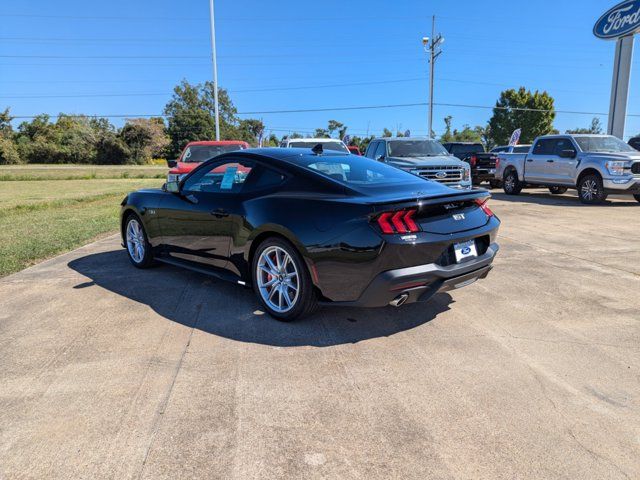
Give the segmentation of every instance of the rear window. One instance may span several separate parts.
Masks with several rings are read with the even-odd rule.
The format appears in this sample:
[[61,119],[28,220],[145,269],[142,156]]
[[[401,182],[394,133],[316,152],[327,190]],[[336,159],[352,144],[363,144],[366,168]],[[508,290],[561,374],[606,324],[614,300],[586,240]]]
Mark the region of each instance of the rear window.
[[528,145],[524,146],[515,146],[513,149],[513,153],[528,153],[530,149],[530,146]]
[[187,148],[184,153],[181,161],[187,163],[201,163],[222,154],[243,149],[243,145],[219,145],[215,146],[209,145],[194,145]]
[[324,150],[338,151],[345,153],[350,153],[348,149],[341,142],[294,142],[289,142],[289,147],[294,148],[307,148],[311,149],[316,145],[320,143],[322,144]]
[[420,183],[426,181],[414,175],[381,162],[372,161],[366,157],[350,156],[336,156],[335,157],[327,156],[302,158],[303,166],[313,171],[348,185],[369,186],[396,184],[405,184],[409,182],[416,182]]

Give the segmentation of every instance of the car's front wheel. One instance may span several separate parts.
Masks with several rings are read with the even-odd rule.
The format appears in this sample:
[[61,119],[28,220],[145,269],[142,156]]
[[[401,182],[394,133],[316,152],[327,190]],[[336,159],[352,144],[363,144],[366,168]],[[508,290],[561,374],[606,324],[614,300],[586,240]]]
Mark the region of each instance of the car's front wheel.
[[253,281],[254,289],[262,305],[271,316],[282,321],[291,321],[310,314],[317,308],[317,298],[309,272],[300,254],[289,242],[279,238],[269,238],[260,244],[256,252],[252,263]]
[[522,191],[523,185],[518,178],[517,172],[513,169],[506,172],[504,176],[503,185],[503,189],[506,194],[511,195],[517,195]]
[[580,201],[585,204],[600,204],[604,202],[608,196],[604,189],[602,179],[598,174],[588,174],[579,179],[578,190]]
[[151,246],[149,242],[142,222],[137,215],[132,213],[127,218],[125,226],[125,239],[128,256],[132,264],[138,268],[149,268],[153,263],[153,254]]
[[568,191],[568,187],[556,186],[550,186],[549,189],[550,193],[556,195],[558,195],[566,193]]

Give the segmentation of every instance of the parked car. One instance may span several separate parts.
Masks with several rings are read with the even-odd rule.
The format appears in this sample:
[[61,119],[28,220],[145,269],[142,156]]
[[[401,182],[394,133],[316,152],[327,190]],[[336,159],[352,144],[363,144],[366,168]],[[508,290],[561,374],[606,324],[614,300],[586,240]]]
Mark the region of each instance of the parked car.
[[167,162],[170,169],[167,178],[168,181],[172,181],[190,172],[197,166],[203,162],[224,153],[249,148],[249,143],[242,141],[194,141],[187,144],[177,160],[170,160]]
[[637,136],[632,138],[628,142],[630,146],[631,146],[635,149],[640,151],[640,136]]
[[354,145],[351,145],[347,146],[347,148],[352,154],[361,156],[362,154],[358,146]]
[[519,144],[521,145],[509,146],[498,146],[493,148],[490,152],[493,153],[528,153],[531,146],[530,144]]
[[500,223],[487,205],[488,191],[457,191],[365,157],[321,150],[269,148],[245,150],[221,155],[200,165],[183,179],[169,182],[161,189],[149,189],[130,193],[121,203],[121,240],[134,267],[145,268],[157,261],[180,266],[252,287],[266,312],[278,319],[288,321],[311,313],[318,304],[344,306],[378,307],[426,301],[438,292],[464,287],[488,274],[497,251],[496,236]]
[[570,188],[577,188],[581,202],[588,204],[602,203],[610,193],[633,195],[636,200],[640,202],[640,153],[616,137],[605,135],[553,135],[540,137],[536,139],[528,154],[500,153],[496,177],[502,179],[505,193],[512,195],[518,195],[524,186],[547,186],[552,194],[563,194]]
[[472,181],[474,185],[479,185],[484,181],[489,182],[491,188],[495,188],[499,186],[499,182],[495,181],[495,163],[497,158],[496,154],[490,152],[486,153],[484,147],[481,143],[458,142],[443,143],[444,148],[450,153],[460,159],[468,163],[471,167],[471,171]]
[[424,178],[438,182],[450,187],[467,189],[472,187],[471,180],[470,167],[468,163],[464,162],[449,154],[439,142],[430,139],[381,137],[371,141],[366,151],[365,156],[374,160],[386,163]]
[[280,148],[312,148],[320,143],[324,150],[331,150],[346,153],[350,153],[347,147],[341,140],[328,138],[286,138],[281,141]]

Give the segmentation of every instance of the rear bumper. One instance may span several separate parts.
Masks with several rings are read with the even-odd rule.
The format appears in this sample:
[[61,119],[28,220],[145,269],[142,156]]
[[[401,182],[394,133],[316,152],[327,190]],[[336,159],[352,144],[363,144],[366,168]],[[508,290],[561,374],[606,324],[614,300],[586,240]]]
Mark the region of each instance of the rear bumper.
[[362,294],[358,300],[351,302],[327,302],[326,305],[331,305],[365,307],[382,307],[388,305],[391,301],[404,294],[409,295],[405,303],[424,302],[428,300],[437,293],[461,288],[487,276],[492,267],[492,263],[499,249],[498,244],[492,243],[484,254],[472,260],[463,263],[446,266],[441,266],[435,263],[387,271],[376,276]]
[[474,180],[486,181],[495,180],[496,176],[496,168],[479,168],[471,171],[471,173]]

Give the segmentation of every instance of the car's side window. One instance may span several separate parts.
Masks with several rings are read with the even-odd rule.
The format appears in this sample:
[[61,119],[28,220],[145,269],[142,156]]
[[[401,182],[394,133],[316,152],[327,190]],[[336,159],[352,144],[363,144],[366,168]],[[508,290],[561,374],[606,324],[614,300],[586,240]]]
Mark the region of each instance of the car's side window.
[[253,169],[250,178],[245,183],[243,187],[243,193],[254,191],[263,190],[276,187],[284,183],[287,177],[286,175],[261,164],[257,164]]
[[228,193],[239,193],[253,170],[253,162],[249,162],[235,159],[228,159],[211,164],[202,168],[186,179],[182,189],[189,192]]
[[378,144],[377,140],[369,144],[365,154],[366,157],[370,158],[374,158],[376,149]]
[[535,155],[546,155],[553,154],[555,146],[555,139],[540,139],[536,144],[534,149],[532,153]]
[[378,144],[374,157],[375,160],[378,160],[382,158],[382,157],[386,157],[386,142],[381,140]]
[[553,153],[554,155],[559,156],[563,150],[574,149],[576,148],[574,146],[570,139],[567,138],[557,139],[556,141]]

